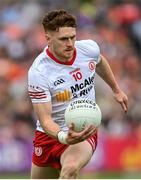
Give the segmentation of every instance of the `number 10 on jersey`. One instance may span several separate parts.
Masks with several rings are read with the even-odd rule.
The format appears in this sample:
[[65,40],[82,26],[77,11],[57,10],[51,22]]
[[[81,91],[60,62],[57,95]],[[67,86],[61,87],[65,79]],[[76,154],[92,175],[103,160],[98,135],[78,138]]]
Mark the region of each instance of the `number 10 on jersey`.
[[73,74],[72,75],[76,82],[77,81],[82,79],[82,73],[79,71]]

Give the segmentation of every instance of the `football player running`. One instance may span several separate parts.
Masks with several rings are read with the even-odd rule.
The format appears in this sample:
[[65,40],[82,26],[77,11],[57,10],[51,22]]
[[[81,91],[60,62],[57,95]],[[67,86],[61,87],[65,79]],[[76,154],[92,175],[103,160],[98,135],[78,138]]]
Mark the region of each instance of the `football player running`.
[[42,22],[45,32],[47,42],[47,46],[39,56],[35,60],[29,70],[28,77],[28,89],[29,93],[37,119],[37,127],[34,140],[34,149],[32,161],[31,178],[36,179],[49,179],[53,178],[70,179],[75,179],[82,167],[84,167],[90,160],[97,146],[97,130],[92,124],[80,132],[75,132],[73,123],[68,127],[66,126],[64,118],[64,112],[69,102],[76,98],[87,98],[95,100],[94,79],[96,73],[109,85],[117,102],[120,103],[124,111],[127,112],[128,106],[128,99],[125,93],[120,88],[116,81],[112,71],[106,59],[100,53],[99,47],[95,41],[91,40],[86,40],[76,41],[76,21],[75,17],[64,10],[55,10],[45,15]]

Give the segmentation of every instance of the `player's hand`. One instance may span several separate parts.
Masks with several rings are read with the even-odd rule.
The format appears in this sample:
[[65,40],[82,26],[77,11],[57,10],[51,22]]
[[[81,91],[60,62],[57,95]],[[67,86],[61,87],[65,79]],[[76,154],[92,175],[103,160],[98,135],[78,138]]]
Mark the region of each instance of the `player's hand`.
[[74,124],[72,123],[69,127],[68,134],[66,140],[68,144],[75,144],[83,141],[87,139],[91,136],[96,132],[96,129],[94,125],[90,125],[88,126],[83,130],[79,132],[74,131]]
[[127,112],[128,108],[128,98],[126,94],[121,90],[119,91],[114,93],[114,97],[117,102],[120,103],[125,113]]

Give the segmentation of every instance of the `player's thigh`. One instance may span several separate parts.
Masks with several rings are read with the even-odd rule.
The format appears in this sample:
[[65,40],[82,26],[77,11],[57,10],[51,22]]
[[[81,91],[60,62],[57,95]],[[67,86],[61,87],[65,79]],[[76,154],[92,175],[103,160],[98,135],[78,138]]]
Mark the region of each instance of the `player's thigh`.
[[93,151],[91,145],[87,142],[89,141],[83,141],[83,142],[72,145],[69,146],[64,152],[61,156],[61,165],[64,166],[68,164],[69,163],[76,163],[77,167],[80,168],[81,168],[87,164],[91,158],[93,153]]
[[57,179],[59,176],[60,171],[51,167],[40,167],[32,163],[31,172],[31,179]]

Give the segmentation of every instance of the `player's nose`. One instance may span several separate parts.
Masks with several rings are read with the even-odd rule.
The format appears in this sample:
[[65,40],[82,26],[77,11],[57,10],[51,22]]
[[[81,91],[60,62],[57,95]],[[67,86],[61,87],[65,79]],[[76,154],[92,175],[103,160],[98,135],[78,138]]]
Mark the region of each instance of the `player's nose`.
[[71,39],[69,38],[67,41],[67,46],[71,46],[72,48],[73,43]]

